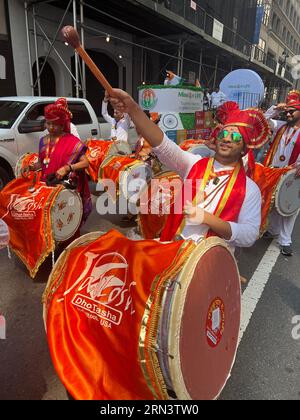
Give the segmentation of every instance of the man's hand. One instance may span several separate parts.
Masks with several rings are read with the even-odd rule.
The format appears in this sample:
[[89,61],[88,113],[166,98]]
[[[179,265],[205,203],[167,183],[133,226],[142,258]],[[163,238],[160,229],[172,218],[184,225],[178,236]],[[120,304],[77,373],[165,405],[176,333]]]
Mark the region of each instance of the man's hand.
[[120,89],[113,89],[113,96],[108,97],[109,100],[114,109],[124,114],[126,114],[124,113],[130,114],[131,110],[137,105],[133,98],[128,94],[124,91]]
[[298,165],[295,165],[294,169],[296,169],[295,179],[296,178],[300,178],[300,164],[296,164]]
[[195,225],[199,225],[203,223],[204,217],[204,213],[205,213],[203,209],[199,207],[193,205],[191,202],[187,201],[186,205],[184,207],[184,213],[188,222],[191,224]]
[[287,104],[285,103],[279,103],[275,108],[275,110],[282,111],[283,111],[287,108]]

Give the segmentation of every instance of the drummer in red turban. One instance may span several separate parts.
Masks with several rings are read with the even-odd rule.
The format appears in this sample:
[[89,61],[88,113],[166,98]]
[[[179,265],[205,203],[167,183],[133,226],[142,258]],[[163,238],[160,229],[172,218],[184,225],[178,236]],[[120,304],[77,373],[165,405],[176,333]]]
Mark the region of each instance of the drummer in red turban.
[[[276,107],[272,107],[267,111],[266,115],[270,120],[270,124],[273,130],[273,140],[263,165],[268,167],[283,168],[292,167],[296,169],[296,177],[300,177],[300,91],[294,90],[287,95],[286,103],[277,105]],[[297,215],[289,217],[283,217],[274,211],[271,216],[271,222],[269,230],[268,237],[273,237],[279,235],[278,241],[281,247],[281,253],[285,256],[293,256],[292,241],[292,235],[297,217]],[[276,119],[281,112],[285,113],[286,121],[281,121]]]
[[42,174],[41,181],[45,181],[49,175],[55,175],[58,180],[61,180],[72,173],[76,174],[78,186],[78,191],[82,197],[84,208],[84,212],[83,221],[85,221],[90,213],[92,207],[90,194],[85,169],[90,165],[85,155],[87,148],[78,138],[71,134],[71,123],[72,115],[68,108],[66,99],[61,98],[55,102],[45,107],[44,114],[46,121],[46,127],[48,134],[40,139],[39,150],[39,162],[29,169],[36,170],[41,168]]
[[261,196],[259,188],[246,174],[242,159],[250,149],[262,146],[270,137],[270,128],[262,112],[258,110],[250,110],[242,111],[237,108],[230,113],[216,136],[216,154],[214,158],[202,158],[184,151],[172,141],[154,124],[145,116],[142,110],[126,92],[115,89],[110,100],[113,106],[119,110],[129,114],[137,128],[153,147],[153,151],[164,165],[176,172],[185,180],[181,197],[182,201],[180,209],[174,208],[169,216],[161,237],[161,241],[172,241],[179,235],[185,239],[191,239],[198,241],[206,237],[215,235],[221,237],[227,241],[231,247],[248,247],[253,245],[259,236],[261,217]]

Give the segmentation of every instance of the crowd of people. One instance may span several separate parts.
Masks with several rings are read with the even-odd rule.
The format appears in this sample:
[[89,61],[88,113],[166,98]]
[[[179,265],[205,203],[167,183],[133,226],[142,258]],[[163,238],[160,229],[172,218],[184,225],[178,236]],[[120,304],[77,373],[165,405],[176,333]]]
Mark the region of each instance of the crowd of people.
[[[255,177],[255,169],[259,159],[259,171],[275,170],[277,178],[283,170],[295,170],[295,177],[300,179],[300,92],[292,90],[285,102],[272,107],[265,112],[260,109],[251,109],[241,110],[237,103],[227,102],[224,95],[218,88],[211,97],[207,93],[208,107],[216,109],[217,124],[207,144],[216,154],[212,157],[204,158],[184,150],[170,139],[159,127],[159,115],[152,115],[144,111],[127,92],[114,88],[109,96],[106,92],[102,107],[102,115],[111,125],[111,141],[128,142],[128,134],[130,127],[134,126],[139,136],[134,157],[147,162],[149,155],[154,156],[168,169],[177,173],[182,180],[181,213],[172,208],[159,238],[162,243],[177,243],[182,240],[197,244],[207,238],[216,237],[223,239],[232,251],[237,247],[245,248],[253,246],[261,235],[262,217],[262,210],[266,203],[263,198],[261,185]],[[45,183],[49,186],[58,185],[65,180],[72,181],[82,200],[83,214],[80,226],[86,221],[92,210],[91,195],[89,189],[87,173],[89,162],[86,156],[87,147],[76,134],[76,126],[71,130],[72,117],[65,99],[61,99],[45,107],[44,115],[46,123],[47,134],[40,139],[38,158],[36,162],[23,169],[24,174],[39,173],[41,183]],[[298,214],[284,217],[274,207],[269,216],[269,226],[263,237],[268,239],[277,237],[278,243],[283,256],[293,257],[292,236]],[[8,245],[10,236],[9,227],[0,217],[0,249]],[[79,228],[69,242],[61,244],[63,250],[70,242],[81,236]],[[114,108],[113,118],[108,114],[108,102]],[[263,190],[268,189],[269,185],[263,185]],[[2,197],[0,192],[0,205]]]
[[[181,176],[183,180],[194,180],[205,179],[205,183],[202,187],[205,198],[197,207],[188,202],[184,204],[185,213],[177,217],[170,215],[161,240],[171,240],[180,235],[186,239],[198,240],[210,234],[221,236],[233,246],[245,247],[253,245],[259,236],[261,209],[261,194],[256,184],[251,178],[241,161],[255,150],[256,157],[263,160],[264,166],[278,168],[288,167],[297,169],[296,177],[300,175],[300,93],[294,91],[289,94],[286,102],[272,107],[265,113],[260,110],[240,110],[237,104],[226,102],[225,96],[218,88],[211,97],[206,93],[211,105],[217,108],[217,116],[220,123],[212,135],[210,143],[216,152],[215,159],[204,159],[184,151],[166,136],[158,126],[159,115],[154,123],[126,92],[115,89],[111,98],[106,93],[102,106],[102,115],[111,125],[111,139],[128,142],[128,130],[134,125],[139,135],[137,149],[142,149],[145,142],[158,159],[167,167]],[[48,134],[40,140],[38,162],[27,169],[34,171],[41,171],[41,181],[46,182],[49,175],[55,174],[58,181],[72,174],[76,174],[78,190],[82,198],[84,210],[83,223],[91,211],[91,199],[88,187],[86,172],[89,163],[85,155],[86,147],[76,135],[71,134],[71,114],[63,98],[45,108],[45,117]],[[292,234],[297,216],[283,217],[273,210],[268,231],[264,237],[278,236],[278,242],[284,255],[289,256],[293,255],[292,244]],[[109,116],[107,108],[109,102],[114,107],[114,117]],[[277,119],[283,115],[286,117],[284,121]],[[73,133],[76,128],[73,124]]]

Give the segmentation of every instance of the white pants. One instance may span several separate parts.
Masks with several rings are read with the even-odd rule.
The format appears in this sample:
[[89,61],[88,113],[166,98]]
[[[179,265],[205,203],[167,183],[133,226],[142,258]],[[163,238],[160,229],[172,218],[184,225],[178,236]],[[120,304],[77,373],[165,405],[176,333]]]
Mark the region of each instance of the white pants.
[[292,243],[292,235],[298,214],[290,217],[282,217],[275,209],[271,212],[270,219],[270,224],[268,230],[272,235],[279,235],[278,242],[281,246],[290,246]]

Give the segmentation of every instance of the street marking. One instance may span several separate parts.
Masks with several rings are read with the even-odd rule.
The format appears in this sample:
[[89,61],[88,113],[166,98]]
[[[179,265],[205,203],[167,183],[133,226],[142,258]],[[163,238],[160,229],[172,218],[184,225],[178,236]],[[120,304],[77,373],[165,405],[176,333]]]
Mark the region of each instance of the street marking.
[[239,345],[247,328],[251,320],[253,314],[260,299],[262,295],[266,285],[270,277],[272,271],[277,261],[280,254],[280,250],[275,240],[274,240],[269,247],[257,268],[252,277],[250,281],[248,286],[244,292],[242,296],[242,312],[240,329],[239,338]]

